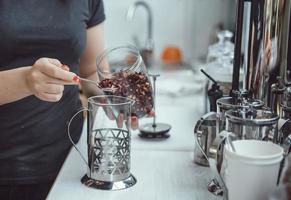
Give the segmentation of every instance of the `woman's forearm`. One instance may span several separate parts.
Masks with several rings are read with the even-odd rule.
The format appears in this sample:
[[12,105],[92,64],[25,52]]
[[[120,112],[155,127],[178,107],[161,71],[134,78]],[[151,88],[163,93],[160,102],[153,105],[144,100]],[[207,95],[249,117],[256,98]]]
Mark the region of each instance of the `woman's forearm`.
[[32,95],[32,93],[29,89],[26,80],[27,75],[30,69],[30,67],[20,67],[22,68],[11,69],[13,70],[0,71],[0,105],[1,105],[13,102],[19,100],[28,96]]
[[0,71],[0,105],[1,105],[16,101],[28,96],[33,95],[41,100],[49,102],[58,102],[62,98],[65,85],[77,85],[78,83],[76,80],[77,75],[74,73],[63,67],[63,65],[58,59],[42,57],[37,60],[32,66],[22,67],[11,70],[4,71]]

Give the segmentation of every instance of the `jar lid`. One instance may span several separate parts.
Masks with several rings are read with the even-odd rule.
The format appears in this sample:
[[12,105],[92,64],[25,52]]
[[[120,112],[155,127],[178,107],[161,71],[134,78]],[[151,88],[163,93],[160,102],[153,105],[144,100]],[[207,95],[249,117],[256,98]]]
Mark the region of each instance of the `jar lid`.
[[226,110],[237,108],[240,107],[235,103],[235,99],[232,97],[223,97],[217,100],[217,106]]
[[279,119],[279,116],[269,110],[265,108],[259,109],[242,108],[238,109],[234,109],[226,111],[225,115],[226,115],[227,120],[231,121],[231,122],[240,124],[245,125],[260,125],[258,126],[267,125],[272,125],[277,123]]

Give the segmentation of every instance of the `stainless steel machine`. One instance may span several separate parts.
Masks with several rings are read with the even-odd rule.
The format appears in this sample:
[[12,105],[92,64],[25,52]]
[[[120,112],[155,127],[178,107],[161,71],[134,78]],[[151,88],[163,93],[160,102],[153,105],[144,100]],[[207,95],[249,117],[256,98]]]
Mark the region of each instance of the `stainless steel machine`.
[[[199,148],[195,148],[194,154],[203,151],[203,156],[198,158],[194,156],[194,161],[199,164],[203,165],[211,159],[215,159],[219,164],[219,157],[221,157],[225,136],[220,134],[220,132],[227,131],[233,133],[227,136],[234,140],[250,139],[263,140],[268,140],[283,146],[287,155],[290,149],[291,117],[291,73],[289,70],[291,66],[287,66],[289,33],[291,2],[290,0],[237,0],[237,10],[233,74],[232,89],[228,97],[217,100],[216,126],[215,137],[213,135],[213,123],[204,122],[198,121],[194,129],[195,140],[199,142]],[[240,68],[245,68],[245,73],[244,88],[240,88],[239,80],[240,72]],[[244,16],[244,8],[250,9],[250,18]],[[214,138],[210,140],[203,140],[203,138]],[[246,43],[242,44],[242,37]],[[204,127],[209,123],[210,127]],[[210,131],[211,137],[207,135]],[[247,49],[242,49],[242,47],[247,47]],[[204,158],[203,163],[200,158]],[[250,30],[245,33],[244,30]]]

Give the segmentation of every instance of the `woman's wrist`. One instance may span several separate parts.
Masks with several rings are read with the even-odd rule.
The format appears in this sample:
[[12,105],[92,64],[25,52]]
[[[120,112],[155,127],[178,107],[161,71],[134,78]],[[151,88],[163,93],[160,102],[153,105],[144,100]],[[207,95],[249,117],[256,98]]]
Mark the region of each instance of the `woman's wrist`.
[[29,88],[27,82],[27,76],[31,68],[31,67],[27,66],[29,67],[22,67],[10,70],[0,72],[0,94],[4,94],[0,96],[0,105],[1,105],[19,100],[28,96],[32,95],[32,93]]
[[23,93],[24,94],[28,96],[33,95],[33,93],[29,85],[29,81],[28,78],[32,68],[32,66],[28,66],[20,68],[21,72],[19,73],[21,73],[20,77],[22,77]]

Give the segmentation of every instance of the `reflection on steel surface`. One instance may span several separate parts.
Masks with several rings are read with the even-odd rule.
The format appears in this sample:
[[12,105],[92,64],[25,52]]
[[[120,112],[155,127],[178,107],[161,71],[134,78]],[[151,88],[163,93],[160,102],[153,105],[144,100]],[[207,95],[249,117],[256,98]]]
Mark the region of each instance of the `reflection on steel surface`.
[[272,102],[271,85],[277,82],[277,77],[279,76],[287,80],[291,78],[286,75],[288,40],[290,13],[290,0],[258,0],[252,1],[250,25],[249,50],[246,79],[246,89],[250,90],[253,97],[264,101],[268,107],[274,107],[270,104],[278,104],[279,100],[276,99],[277,102]]

